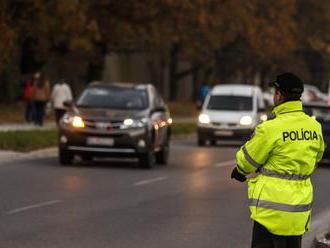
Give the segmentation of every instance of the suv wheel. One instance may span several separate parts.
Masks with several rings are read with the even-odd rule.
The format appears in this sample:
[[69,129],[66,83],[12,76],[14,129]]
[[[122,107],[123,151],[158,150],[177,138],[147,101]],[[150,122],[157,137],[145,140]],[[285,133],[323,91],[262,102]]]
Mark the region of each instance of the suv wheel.
[[169,144],[168,140],[167,140],[160,151],[156,153],[156,162],[159,164],[166,165],[168,163],[169,151]]
[[139,164],[141,168],[145,168],[150,169],[153,167],[154,167],[155,163],[155,155],[153,151],[148,151],[147,153],[143,154],[139,157]]
[[93,158],[91,155],[82,155],[81,158],[83,161],[83,162],[87,163],[92,162]]
[[58,153],[59,159],[59,163],[63,165],[68,165],[72,164],[72,161],[74,157],[74,154],[66,150],[59,148],[59,155]]

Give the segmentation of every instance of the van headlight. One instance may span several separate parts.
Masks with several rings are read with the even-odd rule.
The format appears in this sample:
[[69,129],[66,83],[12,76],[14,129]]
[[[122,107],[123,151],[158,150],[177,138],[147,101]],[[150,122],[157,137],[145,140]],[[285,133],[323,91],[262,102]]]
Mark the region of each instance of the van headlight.
[[260,120],[263,121],[267,121],[268,117],[267,118],[267,114],[264,114],[260,115]]
[[243,116],[240,120],[240,125],[244,126],[248,126],[252,124],[252,120],[253,121],[251,116]]
[[200,114],[198,119],[199,121],[199,123],[204,124],[209,124],[210,123],[210,119],[208,115],[206,114]]
[[123,123],[120,128],[122,129],[133,128],[143,127],[144,126],[146,121],[144,120],[146,119],[138,120],[137,120],[129,118],[123,121]]

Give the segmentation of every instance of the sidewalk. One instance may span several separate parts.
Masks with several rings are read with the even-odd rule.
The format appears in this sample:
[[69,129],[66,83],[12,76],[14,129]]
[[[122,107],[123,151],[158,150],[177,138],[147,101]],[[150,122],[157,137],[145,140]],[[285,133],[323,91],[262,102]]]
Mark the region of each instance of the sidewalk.
[[54,129],[56,128],[56,124],[53,122],[48,122],[43,126],[42,127],[31,124],[25,123],[20,124],[14,123],[0,124],[0,132],[13,131],[21,131],[40,130],[47,130]]
[[197,123],[197,117],[178,117],[174,116],[175,117],[172,117],[174,125],[176,123]]

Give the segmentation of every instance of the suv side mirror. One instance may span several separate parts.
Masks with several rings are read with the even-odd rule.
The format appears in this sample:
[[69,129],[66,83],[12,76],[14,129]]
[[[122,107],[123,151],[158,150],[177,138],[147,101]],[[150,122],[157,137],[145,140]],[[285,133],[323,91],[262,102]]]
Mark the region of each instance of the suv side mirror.
[[69,108],[73,107],[74,103],[72,100],[67,100],[63,102],[64,107]]

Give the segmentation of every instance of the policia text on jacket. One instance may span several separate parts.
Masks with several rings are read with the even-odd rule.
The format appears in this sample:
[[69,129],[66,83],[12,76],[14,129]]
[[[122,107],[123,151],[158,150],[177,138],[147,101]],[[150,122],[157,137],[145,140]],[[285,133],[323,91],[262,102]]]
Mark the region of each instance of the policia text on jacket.
[[282,133],[284,143],[287,139],[288,139],[292,141],[311,140],[318,140],[318,136],[316,132],[317,131],[307,130],[302,129],[299,131],[286,131]]

